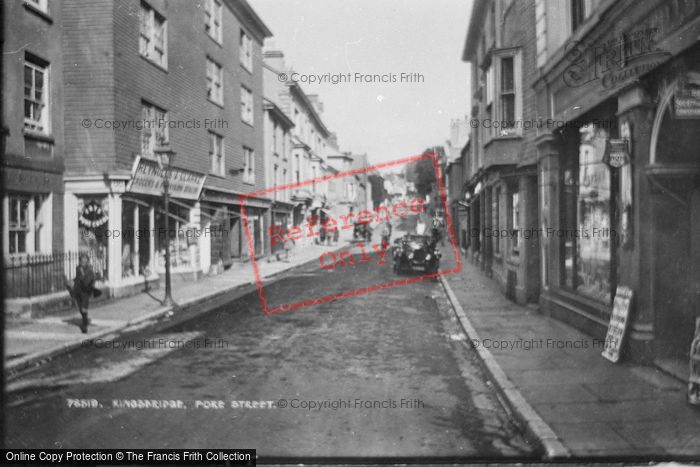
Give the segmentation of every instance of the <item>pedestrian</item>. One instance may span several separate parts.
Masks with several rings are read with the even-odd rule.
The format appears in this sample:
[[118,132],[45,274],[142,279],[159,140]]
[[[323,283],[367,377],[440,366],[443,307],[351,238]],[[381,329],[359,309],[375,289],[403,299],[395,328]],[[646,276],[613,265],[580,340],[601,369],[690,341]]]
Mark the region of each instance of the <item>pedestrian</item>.
[[89,323],[88,314],[88,309],[90,296],[99,297],[102,292],[95,287],[96,276],[90,263],[87,253],[79,253],[79,264],[76,268],[76,272],[72,287],[68,282],[66,285],[73,299],[77,304],[82,318],[82,322],[80,328],[83,333],[87,333],[87,328]]

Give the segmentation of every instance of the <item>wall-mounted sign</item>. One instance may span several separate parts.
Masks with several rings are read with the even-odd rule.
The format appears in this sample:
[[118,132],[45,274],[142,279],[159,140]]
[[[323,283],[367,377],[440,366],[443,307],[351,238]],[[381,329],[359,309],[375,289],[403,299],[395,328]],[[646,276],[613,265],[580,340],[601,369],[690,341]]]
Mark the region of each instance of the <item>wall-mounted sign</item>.
[[678,119],[695,119],[700,118],[700,85],[686,83],[680,85],[673,97],[673,105],[674,117]]
[[90,228],[96,228],[105,224],[108,220],[108,216],[101,204],[94,200],[92,200],[84,205],[79,214],[79,223],[84,226]]
[[[127,187],[128,192],[160,196],[163,194],[163,187],[164,173],[167,169],[161,169],[156,161],[138,156],[135,161],[132,171],[132,177]],[[189,170],[174,167],[169,170],[169,192],[172,197],[185,199],[196,200],[199,198],[206,176]]]
[[628,164],[630,160],[629,155],[629,140],[626,138],[620,138],[616,139],[609,139],[606,146],[606,150],[603,161],[613,168],[618,168]]
[[624,336],[626,331],[633,292],[629,287],[623,286],[618,286],[613,304],[613,309],[611,315],[602,356],[610,361],[615,363],[619,361]]

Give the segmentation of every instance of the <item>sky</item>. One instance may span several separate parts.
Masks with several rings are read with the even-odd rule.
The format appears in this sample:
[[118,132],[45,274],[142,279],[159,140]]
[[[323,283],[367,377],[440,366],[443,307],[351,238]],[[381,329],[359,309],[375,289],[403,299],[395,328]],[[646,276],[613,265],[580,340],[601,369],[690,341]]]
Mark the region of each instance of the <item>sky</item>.
[[[469,86],[468,65],[461,60],[472,0],[250,0],[251,5],[275,36],[267,40],[266,48],[284,51],[286,62],[301,79],[310,75],[339,74],[351,73],[350,82],[314,84],[300,83],[306,94],[318,94],[324,106],[323,119],[329,129],[337,133],[340,149],[357,153],[367,153],[370,161],[376,163],[422,153],[428,147],[444,144],[448,138],[451,119],[465,117],[469,111]],[[358,79],[357,73],[363,75],[384,74],[386,79],[396,78],[396,82],[379,83]],[[424,82],[401,81],[401,74],[421,73]]]

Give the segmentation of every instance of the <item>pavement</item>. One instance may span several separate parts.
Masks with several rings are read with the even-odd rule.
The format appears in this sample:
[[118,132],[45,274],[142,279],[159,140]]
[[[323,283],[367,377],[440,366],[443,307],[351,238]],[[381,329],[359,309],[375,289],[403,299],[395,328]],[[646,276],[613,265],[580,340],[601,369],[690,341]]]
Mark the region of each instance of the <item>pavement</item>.
[[[78,347],[88,341],[119,332],[176,311],[170,306],[162,306],[163,288],[133,296],[112,300],[89,309],[90,324],[87,335],[79,330],[80,318],[77,308],[62,315],[31,319],[10,320],[5,323],[5,371],[12,373]],[[221,274],[207,276],[197,281],[183,281],[173,285],[172,297],[180,309],[203,302],[241,287],[256,283],[251,262],[235,264]],[[267,257],[258,260],[261,279],[265,279],[319,258],[323,251],[341,248],[348,243],[342,240],[337,245],[325,246],[310,244],[292,250],[288,261],[270,261]]]
[[[462,272],[441,277],[441,281],[467,335],[501,394],[529,434],[540,439],[549,458],[629,456],[686,456],[690,459],[700,459],[700,411],[687,404],[685,384],[656,368],[627,362],[611,363],[601,356],[603,346],[601,342],[556,319],[541,314],[536,307],[518,305],[506,299],[495,281],[488,278],[476,267],[463,258]],[[452,267],[455,260],[446,247],[442,267]]]

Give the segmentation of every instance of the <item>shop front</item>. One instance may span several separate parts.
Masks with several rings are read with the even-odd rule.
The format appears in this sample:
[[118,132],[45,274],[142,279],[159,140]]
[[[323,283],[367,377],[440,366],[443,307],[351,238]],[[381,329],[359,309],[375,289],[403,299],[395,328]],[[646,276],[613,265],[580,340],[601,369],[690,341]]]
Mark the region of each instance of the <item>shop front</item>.
[[243,224],[242,241],[245,242],[242,246],[242,257],[245,259],[250,259],[251,245],[257,260],[269,254],[270,250],[270,245],[269,228],[272,221],[271,216],[271,206],[272,202],[268,199],[255,197],[245,197],[245,213],[247,220],[247,233],[245,230],[246,226]]
[[[566,124],[556,131],[542,131],[537,140],[541,228],[546,231],[541,245],[542,273],[541,310],[572,324],[598,338],[604,338],[610,319],[617,287],[629,287],[633,293],[623,357],[653,363],[682,378],[688,378],[688,353],[700,307],[700,165],[700,47],[697,33],[700,29],[700,18],[691,5],[669,13],[663,1],[623,18],[612,31],[591,30],[597,44],[618,48],[622,55],[605,54],[607,61],[601,63],[600,46],[579,50],[580,54],[552,66],[536,87],[550,110],[542,113]],[[586,71],[581,82],[573,83],[565,78],[574,68]]]
[[135,293],[147,281],[155,280],[165,272],[165,249],[170,248],[171,273],[188,278],[197,276],[202,269],[200,254],[205,238],[202,230],[199,194],[205,176],[179,168],[170,169],[170,182],[169,225],[166,231],[162,181],[165,174],[154,160],[137,158],[131,174],[110,174],[109,178],[86,176],[65,177],[65,251],[78,251],[88,253],[97,274],[109,288],[111,296],[121,296]]
[[[557,134],[556,161],[540,161],[551,165],[547,171],[540,169],[540,175],[546,178],[538,183],[544,188],[540,208],[542,241],[546,249],[540,253],[547,259],[547,273],[544,277],[544,308],[553,314],[580,325],[594,335],[604,335],[608,322],[617,285],[621,285],[618,274],[620,239],[619,213],[623,211],[622,198],[631,203],[631,182],[629,168],[615,168],[607,162],[611,142],[619,138],[617,119],[617,100],[611,99],[602,103],[589,113],[579,117],[580,124],[570,125]],[[546,190],[552,187],[554,200],[551,193]],[[626,190],[621,191],[621,183]]]
[[[288,228],[291,226],[294,206],[293,204],[280,201],[274,201],[271,208],[272,216],[272,224],[275,231],[282,232],[282,234],[286,236]],[[271,243],[271,252],[274,256],[284,251],[284,244],[280,242]]]
[[226,191],[220,188],[205,186],[202,195],[202,213],[203,225],[208,226],[209,250],[208,256],[212,271],[220,272],[225,268],[229,268],[235,261],[241,261],[247,249],[240,211],[239,194],[231,191]]

